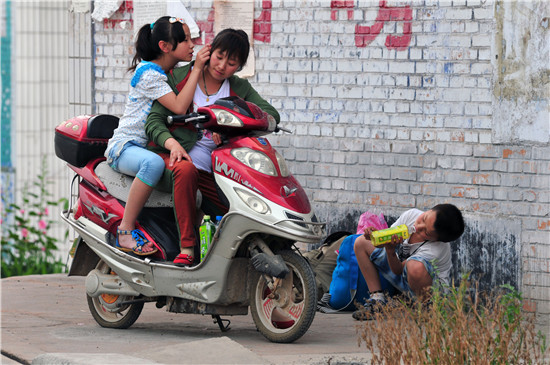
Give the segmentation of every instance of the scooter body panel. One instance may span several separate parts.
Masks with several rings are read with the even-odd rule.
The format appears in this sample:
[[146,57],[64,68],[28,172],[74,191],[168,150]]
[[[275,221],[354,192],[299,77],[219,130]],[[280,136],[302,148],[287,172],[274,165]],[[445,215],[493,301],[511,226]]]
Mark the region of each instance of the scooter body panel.
[[[238,138],[230,143],[215,150],[212,154],[213,171],[217,177],[227,177],[237,182],[248,189],[260,194],[266,199],[293,211],[300,213],[309,213],[311,209],[306,193],[299,183],[292,175],[282,176],[280,169],[278,166],[275,150],[266,139],[262,137],[256,138],[247,137],[245,138]],[[257,171],[245,165],[235,158],[230,152],[237,148],[247,148],[264,153],[273,162],[277,169],[278,176],[271,176]]]

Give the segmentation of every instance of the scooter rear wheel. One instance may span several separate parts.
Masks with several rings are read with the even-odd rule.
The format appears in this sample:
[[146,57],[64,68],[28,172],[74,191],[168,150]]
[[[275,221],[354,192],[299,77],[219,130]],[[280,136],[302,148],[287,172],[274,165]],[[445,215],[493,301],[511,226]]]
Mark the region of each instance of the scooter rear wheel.
[[257,279],[253,279],[250,295],[250,304],[252,317],[258,330],[270,341],[280,343],[289,343],[301,338],[309,328],[314,318],[316,311],[316,287],[313,271],[304,258],[292,251],[283,251],[278,253],[284,260],[290,271],[273,292],[268,286],[264,276],[258,273]]
[[[123,296],[108,294],[103,294],[95,298],[87,295],[88,306],[93,317],[100,326],[108,328],[113,328],[124,329],[129,327],[137,320],[143,309],[144,303],[136,303],[119,306],[119,304],[134,299],[132,296]],[[95,268],[105,274],[114,273],[108,265],[104,261],[100,260]]]

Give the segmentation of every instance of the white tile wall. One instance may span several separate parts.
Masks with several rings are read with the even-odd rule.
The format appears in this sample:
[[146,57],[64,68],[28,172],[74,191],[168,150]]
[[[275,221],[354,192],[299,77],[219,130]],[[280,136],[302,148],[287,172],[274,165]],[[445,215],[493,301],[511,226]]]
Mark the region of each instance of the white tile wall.
[[[15,101],[13,127],[15,134],[13,160],[16,173],[16,199],[21,200],[21,191],[26,184],[32,186],[40,169],[42,158],[46,156],[50,191],[54,200],[67,196],[69,183],[72,174],[63,162],[54,155],[54,129],[62,121],[75,114],[91,113],[91,36],[89,15],[69,13],[68,1],[47,0],[45,1],[13,1],[13,9],[15,76]],[[59,224],[51,232],[61,240],[66,228]],[[60,247],[59,257],[66,257],[68,242],[64,242]],[[71,43],[79,45],[77,54],[69,52]],[[56,221],[61,211],[50,209],[50,214]],[[69,67],[70,62],[78,67]],[[69,61],[72,55],[76,58]]]

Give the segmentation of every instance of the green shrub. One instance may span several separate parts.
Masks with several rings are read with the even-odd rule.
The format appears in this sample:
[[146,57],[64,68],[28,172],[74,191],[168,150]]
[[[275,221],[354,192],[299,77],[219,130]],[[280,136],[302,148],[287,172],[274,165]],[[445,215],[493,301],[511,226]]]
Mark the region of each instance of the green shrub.
[[401,299],[394,299],[371,321],[362,322],[358,327],[359,345],[364,342],[368,350],[373,353],[372,364],[378,364],[491,364],[540,364],[547,363],[548,349],[545,336],[535,330],[535,314],[522,311],[522,295],[509,285],[502,286],[493,293],[479,293],[477,289],[472,287],[469,279],[465,276],[458,287],[452,286],[445,292],[435,289],[430,293],[428,301],[424,303],[416,302],[411,303]]
[[[22,191],[22,205],[12,203],[3,209],[2,218],[1,257],[2,261],[1,270],[1,277],[41,274],[60,273],[65,271],[65,264],[56,258],[55,254],[58,240],[49,233],[51,229],[57,222],[50,217],[49,208],[62,206],[66,209],[67,199],[51,200],[51,194],[47,189],[47,185],[52,183],[46,180],[47,172],[46,161],[44,157],[37,179],[33,184],[34,188],[31,192],[27,184]],[[65,239],[69,232],[65,231]]]

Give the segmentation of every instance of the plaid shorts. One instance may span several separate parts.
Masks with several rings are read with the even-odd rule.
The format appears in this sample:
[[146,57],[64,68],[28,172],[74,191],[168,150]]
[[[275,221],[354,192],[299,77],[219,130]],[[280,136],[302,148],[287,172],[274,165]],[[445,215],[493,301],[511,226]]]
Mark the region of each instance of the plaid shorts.
[[[390,282],[390,284],[403,293],[409,293],[414,295],[408,283],[406,266],[405,265],[402,275],[397,275],[392,272],[387,259],[386,250],[383,248],[376,248],[373,252],[370,257],[371,260],[378,270],[381,275]],[[422,262],[430,276],[434,279],[435,275],[435,271],[433,265],[423,257],[413,255],[407,259]]]

